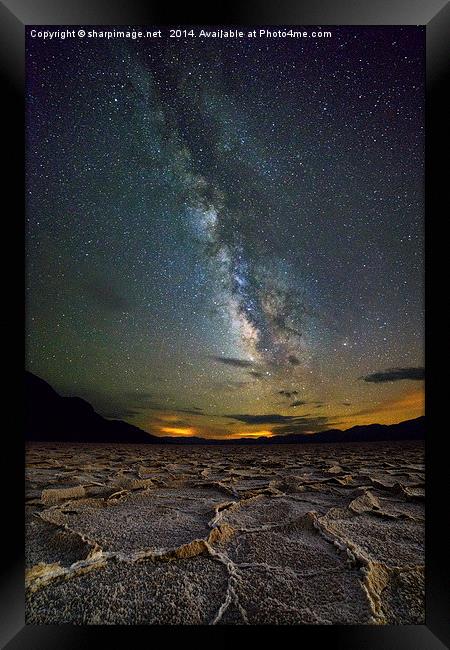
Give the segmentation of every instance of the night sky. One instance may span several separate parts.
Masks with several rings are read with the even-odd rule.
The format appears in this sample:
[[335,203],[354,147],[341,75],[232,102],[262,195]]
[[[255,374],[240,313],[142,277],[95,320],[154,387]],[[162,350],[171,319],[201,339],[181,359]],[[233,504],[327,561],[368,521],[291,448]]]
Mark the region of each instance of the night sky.
[[63,394],[84,397],[103,416],[124,419],[154,434],[232,437],[319,431],[375,422],[392,423],[423,415],[424,28],[332,28],[332,39],[154,40],[27,40],[27,367]]

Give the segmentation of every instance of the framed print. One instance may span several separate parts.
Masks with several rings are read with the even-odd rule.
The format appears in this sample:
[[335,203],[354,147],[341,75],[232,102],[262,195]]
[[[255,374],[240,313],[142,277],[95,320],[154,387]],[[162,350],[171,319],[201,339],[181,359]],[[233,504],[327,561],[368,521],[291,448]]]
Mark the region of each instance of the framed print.
[[443,511],[436,505],[443,479],[435,437],[428,306],[432,289],[428,269],[431,213],[439,176],[431,171],[444,111],[440,99],[448,10],[443,4],[300,3],[275,9],[264,3],[210,13],[173,14],[159,4],[111,6],[3,2],[3,70],[12,112],[10,173],[26,211],[15,241],[23,253],[25,385],[22,427],[11,443],[9,485],[20,484],[13,509],[23,514],[4,574],[4,647],[65,648],[151,634],[154,625],[170,634],[282,633],[297,625],[312,640],[342,648],[444,648],[448,640],[447,589],[440,544]]

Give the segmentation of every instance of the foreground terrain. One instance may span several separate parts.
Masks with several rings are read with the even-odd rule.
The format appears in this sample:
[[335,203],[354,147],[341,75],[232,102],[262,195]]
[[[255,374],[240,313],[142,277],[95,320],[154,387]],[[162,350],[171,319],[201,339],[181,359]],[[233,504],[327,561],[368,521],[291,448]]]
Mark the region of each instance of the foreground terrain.
[[381,624],[424,623],[424,445],[419,442],[346,444],[227,447],[37,443],[28,445],[26,459],[26,548],[27,622],[34,624]]

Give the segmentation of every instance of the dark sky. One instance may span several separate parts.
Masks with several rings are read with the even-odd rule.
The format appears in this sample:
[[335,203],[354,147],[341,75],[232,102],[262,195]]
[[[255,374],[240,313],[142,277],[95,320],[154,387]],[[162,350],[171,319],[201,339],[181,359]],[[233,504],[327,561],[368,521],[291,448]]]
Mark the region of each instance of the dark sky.
[[330,39],[154,40],[27,39],[27,368],[51,383],[58,392],[83,396],[103,415],[125,419],[153,433],[213,436],[307,432],[373,422],[395,422],[423,414],[424,28],[337,28]]

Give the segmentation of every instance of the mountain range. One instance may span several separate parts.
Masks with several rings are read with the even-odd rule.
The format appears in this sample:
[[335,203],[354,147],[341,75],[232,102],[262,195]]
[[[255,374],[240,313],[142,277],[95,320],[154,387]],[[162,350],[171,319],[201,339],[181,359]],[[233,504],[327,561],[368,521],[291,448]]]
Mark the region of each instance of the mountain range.
[[33,441],[88,442],[166,444],[199,444],[206,445],[235,444],[241,445],[256,444],[282,444],[387,441],[404,440],[420,440],[425,438],[425,416],[391,425],[374,424],[355,426],[346,430],[332,429],[308,435],[302,434],[291,434],[280,436],[253,438],[242,438],[237,440],[223,439],[210,439],[195,437],[161,437],[150,434],[135,426],[121,420],[108,419],[96,413],[91,404],[78,397],[62,397],[46,382],[30,372],[25,372],[25,440]]

